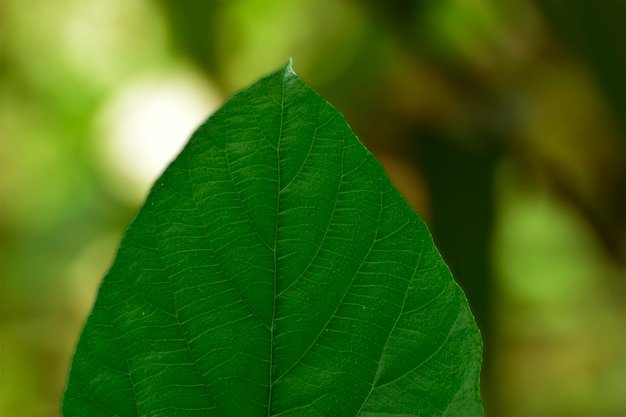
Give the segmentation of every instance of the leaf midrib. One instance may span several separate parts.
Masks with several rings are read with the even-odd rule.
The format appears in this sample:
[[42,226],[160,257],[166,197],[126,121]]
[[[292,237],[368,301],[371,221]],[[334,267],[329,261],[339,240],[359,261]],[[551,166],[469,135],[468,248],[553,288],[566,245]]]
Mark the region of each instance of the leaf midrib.
[[274,339],[275,331],[276,309],[277,292],[278,256],[277,250],[278,240],[279,219],[281,196],[281,157],[280,152],[283,133],[283,126],[285,106],[285,91],[286,77],[291,69],[285,69],[281,85],[280,114],[280,125],[276,150],[276,164],[277,180],[275,222],[273,256],[273,267],[274,275],[273,279],[272,306],[272,317],[270,331],[269,362],[268,393],[267,416],[270,417],[272,414],[273,384],[273,373],[274,365],[273,361],[274,355]]

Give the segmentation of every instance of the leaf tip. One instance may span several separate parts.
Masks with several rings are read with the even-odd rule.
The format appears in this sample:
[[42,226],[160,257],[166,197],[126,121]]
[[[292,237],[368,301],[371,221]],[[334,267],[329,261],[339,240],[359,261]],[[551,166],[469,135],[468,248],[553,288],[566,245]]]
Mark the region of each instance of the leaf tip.
[[292,57],[290,57],[287,62],[283,69],[285,75],[296,75],[294,70],[293,69],[293,61]]

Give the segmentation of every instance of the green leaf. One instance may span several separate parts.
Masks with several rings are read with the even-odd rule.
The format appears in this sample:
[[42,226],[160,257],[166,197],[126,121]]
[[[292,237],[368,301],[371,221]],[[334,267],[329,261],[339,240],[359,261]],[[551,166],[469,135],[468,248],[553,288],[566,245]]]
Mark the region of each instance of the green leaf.
[[195,133],[184,150],[157,181],[123,239],[116,260],[104,280],[77,347],[63,404],[64,416],[456,416],[483,416],[478,384],[482,344],[465,298],[434,246],[426,226],[395,190],[375,159],[357,139],[339,113],[300,80],[289,65],[234,96]]

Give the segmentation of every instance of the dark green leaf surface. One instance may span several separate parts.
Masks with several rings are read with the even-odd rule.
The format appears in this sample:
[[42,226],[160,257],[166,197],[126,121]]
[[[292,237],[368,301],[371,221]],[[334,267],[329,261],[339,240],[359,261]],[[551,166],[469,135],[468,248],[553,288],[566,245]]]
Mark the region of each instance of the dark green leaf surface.
[[436,250],[425,225],[394,189],[378,163],[356,138],[339,113],[300,80],[289,65],[234,96],[194,134],[184,150],[159,179],[122,240],[116,260],[102,283],[95,306],[79,340],[63,405],[64,416],[482,416],[478,384],[481,353],[480,337],[463,295]]

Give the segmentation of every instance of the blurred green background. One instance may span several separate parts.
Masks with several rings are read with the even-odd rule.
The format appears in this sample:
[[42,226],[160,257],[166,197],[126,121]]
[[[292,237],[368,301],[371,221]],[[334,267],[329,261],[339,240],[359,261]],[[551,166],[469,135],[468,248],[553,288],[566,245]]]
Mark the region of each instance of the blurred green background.
[[626,3],[622,1],[512,0],[504,2],[473,0],[291,0],[182,1],[178,0],[0,0],[0,413],[1,417],[58,416],[72,351],[101,279],[112,262],[120,237],[158,174],[200,123],[230,95],[293,58],[295,72],[343,113],[357,134],[378,157],[402,193],[429,224],[440,250],[467,294],[485,340],[483,392],[487,415],[509,417],[626,416],[626,53]]

